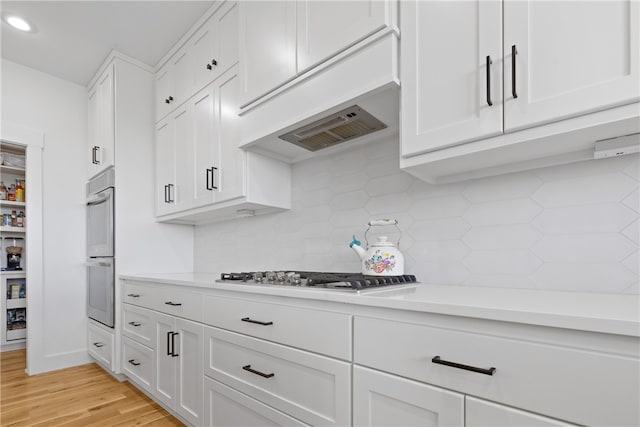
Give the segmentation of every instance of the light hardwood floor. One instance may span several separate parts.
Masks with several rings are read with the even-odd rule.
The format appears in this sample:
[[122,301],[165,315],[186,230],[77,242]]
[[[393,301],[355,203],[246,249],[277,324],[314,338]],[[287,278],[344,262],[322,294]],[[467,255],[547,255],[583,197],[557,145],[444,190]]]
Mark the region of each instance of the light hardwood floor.
[[30,376],[25,375],[25,350],[0,353],[0,427],[17,426],[98,426],[102,427],[115,426],[179,426],[183,425],[166,411],[127,382],[119,382],[95,364],[91,364]]

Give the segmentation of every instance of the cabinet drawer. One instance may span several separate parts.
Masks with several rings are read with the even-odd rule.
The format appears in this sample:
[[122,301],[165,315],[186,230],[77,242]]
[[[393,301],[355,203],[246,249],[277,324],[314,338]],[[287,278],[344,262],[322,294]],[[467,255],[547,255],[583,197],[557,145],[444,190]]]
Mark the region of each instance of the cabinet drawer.
[[204,322],[211,325],[276,342],[324,354],[346,360],[351,360],[351,319],[350,315],[262,302],[229,298],[206,296],[205,301]]
[[122,328],[123,334],[136,341],[151,348],[155,348],[155,338],[153,312],[149,310],[127,304],[123,304],[123,324]]
[[[480,397],[581,424],[608,425],[636,425],[640,422],[637,404],[640,398],[639,386],[640,364],[638,358],[606,354],[574,348],[482,334],[461,330],[446,329],[429,325],[360,317],[354,319],[354,361],[360,364]],[[432,362],[437,355],[442,360],[484,369],[495,368],[493,376]]]
[[114,334],[90,323],[88,325],[88,353],[94,358],[110,369],[112,369],[113,353],[114,348],[113,344]]
[[151,393],[153,390],[153,365],[154,361],[153,350],[134,341],[126,337],[122,337],[122,369],[124,373],[138,385],[145,390]]
[[234,388],[252,397],[311,425],[350,425],[351,396],[350,383],[351,366],[347,363],[261,340],[214,328],[205,328],[205,374]]
[[123,302],[140,306],[149,308],[153,308],[153,293],[154,289],[152,286],[138,283],[123,281],[123,291],[122,298]]
[[184,289],[164,286],[156,288],[154,308],[161,312],[195,321],[202,321],[202,307],[203,302],[201,294],[185,291]]
[[276,426],[307,426],[307,425],[248,396],[205,376],[204,380],[205,388],[205,425],[217,427]]

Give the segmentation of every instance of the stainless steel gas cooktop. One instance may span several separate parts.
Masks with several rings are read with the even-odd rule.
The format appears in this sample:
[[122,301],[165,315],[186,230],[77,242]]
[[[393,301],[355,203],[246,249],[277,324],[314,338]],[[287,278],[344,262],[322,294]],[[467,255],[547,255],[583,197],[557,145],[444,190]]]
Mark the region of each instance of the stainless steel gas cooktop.
[[372,290],[391,289],[413,287],[418,284],[415,276],[411,275],[387,276],[368,276],[357,273],[313,272],[282,270],[284,271],[268,271],[233,273],[222,273],[220,283],[249,284],[263,286],[274,286],[293,287],[307,289],[333,290],[349,292],[360,292]]

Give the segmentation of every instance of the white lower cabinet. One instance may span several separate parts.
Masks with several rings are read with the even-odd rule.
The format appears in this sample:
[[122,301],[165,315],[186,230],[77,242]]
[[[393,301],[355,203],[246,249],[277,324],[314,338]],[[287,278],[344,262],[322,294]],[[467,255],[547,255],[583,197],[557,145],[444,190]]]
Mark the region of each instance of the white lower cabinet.
[[156,324],[155,379],[153,393],[159,400],[186,420],[195,425],[202,425],[203,387],[203,326],[194,322],[156,313]]
[[103,365],[108,369],[112,369],[114,346],[114,336],[113,332],[105,330],[91,322],[88,325],[88,354],[91,356]]
[[[324,301],[279,297],[159,283],[124,283],[122,345],[123,372],[139,387],[191,426],[368,426],[565,427],[576,425],[637,426],[640,422],[637,404],[640,399],[640,360],[637,337],[374,307]],[[90,340],[98,344],[92,351],[97,359],[109,343],[103,329],[90,325]]]
[[205,375],[217,380],[308,424],[342,426],[350,424],[351,416],[350,386],[351,364],[282,345],[215,328],[207,327],[205,331],[206,343]]
[[205,376],[204,381],[205,404],[204,413],[205,426],[220,427],[280,426],[309,426],[301,422],[219,382]]
[[353,425],[358,426],[419,426],[423,427],[464,426],[464,395],[403,378],[361,367],[355,366],[353,370]]
[[123,373],[133,380],[135,383],[148,392],[152,392],[155,383],[154,378],[154,350],[136,342],[125,336],[122,339],[122,369]]
[[515,426],[522,427],[568,427],[573,425],[556,420],[538,415],[513,408],[468,396],[465,396],[465,427],[511,427]]

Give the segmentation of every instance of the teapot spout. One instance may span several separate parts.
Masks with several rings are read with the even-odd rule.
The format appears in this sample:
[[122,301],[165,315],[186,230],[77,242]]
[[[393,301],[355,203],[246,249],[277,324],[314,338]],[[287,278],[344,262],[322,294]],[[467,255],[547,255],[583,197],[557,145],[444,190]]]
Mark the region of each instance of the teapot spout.
[[361,260],[364,260],[366,251],[361,247],[361,242],[354,237],[356,236],[353,236],[351,242],[349,246],[357,253]]

